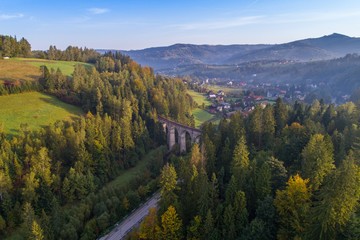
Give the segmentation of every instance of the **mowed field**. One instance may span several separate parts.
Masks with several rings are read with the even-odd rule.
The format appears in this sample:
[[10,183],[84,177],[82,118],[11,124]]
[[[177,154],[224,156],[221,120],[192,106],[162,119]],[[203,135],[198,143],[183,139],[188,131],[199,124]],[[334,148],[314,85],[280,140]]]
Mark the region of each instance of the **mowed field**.
[[188,90],[187,92],[199,106],[202,106],[203,103],[205,106],[206,107],[211,105],[211,101],[208,100],[204,94],[199,93],[192,90]]
[[57,61],[41,59],[31,58],[14,58],[13,61],[21,62],[30,65],[34,66],[40,69],[40,65],[41,66],[45,65],[50,71],[52,67],[55,70],[60,69],[64,75],[71,76],[74,70],[75,65],[80,64],[81,64],[87,67],[91,67],[93,65],[86,63],[70,61]]
[[214,118],[215,116],[204,110],[199,108],[197,108],[193,110],[192,113],[194,115],[195,119],[195,127],[198,128],[205,122],[210,120]]
[[214,91],[216,93],[220,90],[224,91],[226,95],[232,94],[235,95],[242,94],[240,93],[244,90],[241,88],[233,88],[225,86],[212,85],[209,85],[206,87],[210,90]]
[[18,80],[23,81],[33,81],[38,79],[41,75],[40,66],[46,65],[50,71],[52,67],[55,71],[58,67],[64,75],[71,76],[74,70],[75,64],[81,64],[87,67],[91,67],[91,64],[77,62],[57,61],[53,61],[41,59],[29,58],[13,58],[6,60],[0,59],[0,83],[4,81],[14,81]]
[[20,124],[24,123],[28,124],[29,129],[38,129],[42,126],[46,126],[59,120],[71,120],[84,114],[80,108],[65,103],[52,96],[37,92],[29,92],[31,93],[11,94],[13,95],[0,96],[0,123],[4,123],[5,133],[13,135],[16,135],[19,129]]
[[40,68],[24,62],[18,61],[12,59],[6,60],[1,59],[0,62],[0,83],[4,81],[14,81],[18,80],[23,81],[33,81],[39,78],[41,74],[40,69]]
[[[214,118],[216,116],[208,112],[203,109],[200,108],[196,108],[192,110],[192,114],[194,115],[195,121],[195,127],[198,128],[205,122],[210,120]],[[206,107],[211,105],[211,101],[209,101],[205,95],[191,90],[187,90],[188,93],[199,106],[201,106],[204,104],[205,108]]]

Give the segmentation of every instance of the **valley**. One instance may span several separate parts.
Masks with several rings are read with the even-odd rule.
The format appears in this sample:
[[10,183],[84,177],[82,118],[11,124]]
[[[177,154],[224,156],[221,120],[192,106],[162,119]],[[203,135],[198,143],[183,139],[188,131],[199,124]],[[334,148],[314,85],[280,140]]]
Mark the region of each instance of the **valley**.
[[[295,239],[311,240],[360,239],[360,38],[336,33],[313,38],[308,35],[320,35],[332,27],[310,31],[314,26],[331,22],[335,27],[352,18],[351,27],[355,33],[358,13],[341,10],[346,4],[312,3],[310,9],[318,14],[304,12],[301,7],[306,3],[294,1],[286,3],[256,1],[174,2],[158,3],[122,1],[83,2],[73,1],[70,7],[62,2],[30,3],[20,0],[1,3],[5,10],[0,13],[0,22],[9,35],[0,35],[0,240],[91,240],[95,239],[158,240],[276,240]],[[30,36],[31,42],[24,37],[17,37],[18,31]],[[253,34],[256,44],[246,43]],[[148,46],[144,49],[132,50],[136,46]],[[176,43],[190,41],[198,44]]]
[[[173,46],[121,52],[132,57],[143,65],[152,66],[156,72],[170,76],[181,76],[190,78],[199,84],[208,81],[223,88],[230,82],[234,88],[241,88],[246,84],[250,86],[258,86],[258,91],[266,92],[279,87],[285,90],[293,86],[301,89],[304,95],[303,101],[307,95],[311,99],[315,96],[328,102],[339,104],[346,102],[342,96],[350,96],[353,90],[359,87],[359,67],[360,39],[334,33],[318,38],[305,39],[283,44],[273,45],[236,45],[222,46],[200,45],[178,44]],[[265,85],[271,85],[271,88],[261,88]],[[289,101],[295,102],[295,98]]]

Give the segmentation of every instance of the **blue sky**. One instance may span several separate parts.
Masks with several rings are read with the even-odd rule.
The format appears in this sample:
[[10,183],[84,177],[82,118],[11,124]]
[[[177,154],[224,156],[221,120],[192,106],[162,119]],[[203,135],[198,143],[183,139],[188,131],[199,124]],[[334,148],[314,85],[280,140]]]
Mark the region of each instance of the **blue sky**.
[[49,45],[55,45],[62,50],[70,45],[94,48],[119,49],[140,49],[150,47],[171,45],[177,43],[211,44],[281,43],[304,38],[324,36],[335,32],[355,37],[360,37],[360,0],[354,0],[254,0],[125,0],[46,0],[0,0],[0,34],[27,38],[32,45],[32,49],[48,49]]

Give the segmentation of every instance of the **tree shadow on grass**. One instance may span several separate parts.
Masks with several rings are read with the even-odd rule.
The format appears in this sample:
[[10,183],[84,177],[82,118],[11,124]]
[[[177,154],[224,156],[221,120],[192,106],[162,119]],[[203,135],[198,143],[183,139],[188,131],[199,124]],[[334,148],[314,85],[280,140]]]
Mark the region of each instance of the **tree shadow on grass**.
[[[47,103],[57,107],[61,108],[65,110],[69,113],[80,117],[80,116],[84,114],[81,110],[81,108],[77,107],[77,106],[66,103],[55,97],[56,96],[46,95],[49,96],[48,98],[44,97],[40,97],[39,99]],[[78,117],[70,116],[72,120],[76,119]]]

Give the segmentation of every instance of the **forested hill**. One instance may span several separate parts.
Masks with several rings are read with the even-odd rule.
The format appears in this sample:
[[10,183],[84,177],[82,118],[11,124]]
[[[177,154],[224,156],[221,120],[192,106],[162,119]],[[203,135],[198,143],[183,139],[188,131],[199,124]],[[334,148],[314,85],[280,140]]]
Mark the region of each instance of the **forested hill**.
[[56,96],[62,100],[80,107],[86,112],[85,116],[69,121],[60,121],[35,131],[30,131],[25,123],[20,126],[17,135],[11,137],[4,133],[0,124],[0,239],[95,239],[108,228],[127,215],[160,186],[161,198],[157,215],[153,210],[137,230],[129,237],[135,239],[250,239],[359,239],[360,157],[360,97],[355,94],[352,102],[340,106],[328,105],[316,99],[310,106],[297,102],[292,106],[287,105],[280,99],[264,108],[258,106],[245,118],[239,113],[232,115],[230,119],[222,119],[218,125],[209,122],[202,127],[201,145],[194,144],[190,154],[181,156],[166,154],[164,127],[156,121],[158,113],[188,125],[194,125],[194,120],[191,114],[192,100],[186,93],[186,86],[181,79],[169,78],[154,74],[151,68],[143,67],[128,57],[116,52],[97,57],[93,67],[76,66],[72,76],[64,76],[60,70],[50,70],[43,65],[41,78],[30,85],[4,85],[1,90],[5,94],[20,93],[13,96],[21,96],[22,91],[39,91]]
[[[157,71],[169,70],[177,67],[195,64],[208,65],[232,65],[246,62],[276,60],[298,61],[303,62],[318,60],[326,60],[345,56],[347,54],[360,53],[360,39],[334,33],[324,37],[300,40],[288,43],[273,45],[199,45],[187,44],[176,44],[171,46],[150,48],[140,50],[120,51],[124,54],[129,56],[142,65],[150,66]],[[107,50],[98,50],[99,52],[103,53]]]
[[[98,57],[93,67],[86,67],[82,65],[76,65],[72,76],[64,76],[59,69],[52,70],[42,66],[42,78],[29,84],[1,85],[2,94],[18,93],[14,96],[21,97],[23,91],[39,91],[56,96],[63,101],[79,106],[86,112],[85,116],[67,121],[60,121],[36,131],[30,131],[25,123],[20,125],[16,135],[7,137],[0,122],[0,239],[11,236],[18,239],[95,239],[104,230],[127,214],[157,188],[156,178],[163,164],[164,148],[157,148],[165,143],[163,129],[156,121],[157,113],[188,125],[195,125],[191,115],[192,101],[186,93],[186,87],[181,80],[154,75],[151,68],[141,66],[129,58],[119,54],[108,54]],[[123,171],[134,167],[138,170],[130,175]],[[114,179],[118,184],[110,184]]]

